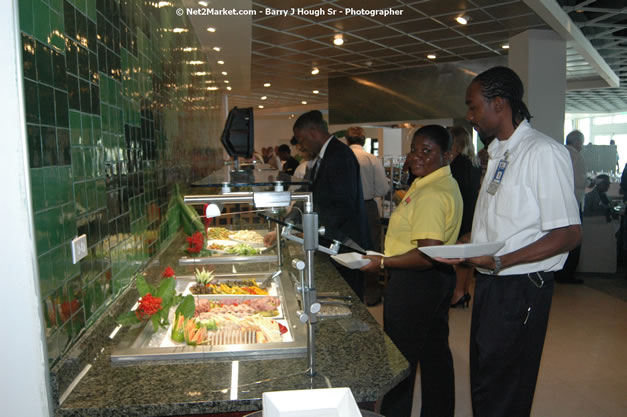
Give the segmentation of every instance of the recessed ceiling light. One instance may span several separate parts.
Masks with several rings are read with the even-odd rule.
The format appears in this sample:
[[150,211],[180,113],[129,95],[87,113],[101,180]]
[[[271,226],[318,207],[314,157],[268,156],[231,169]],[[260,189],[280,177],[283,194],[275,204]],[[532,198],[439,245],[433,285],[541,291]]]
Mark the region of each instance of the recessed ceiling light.
[[229,92],[230,91],[232,90],[231,86],[227,86],[226,88]]
[[504,44],[503,46],[502,44],[502,49],[509,49],[509,44]]
[[224,80],[224,83],[227,84],[229,83],[229,80]]
[[265,107],[262,105],[258,105],[258,108],[262,109]]
[[319,73],[319,69],[315,67],[314,67],[311,72],[312,75],[317,75]]
[[219,60],[216,62],[220,65],[223,65],[224,63],[224,61],[220,60]]
[[264,83],[263,86],[266,87],[270,87],[271,85],[271,83],[267,82],[268,83]]
[[188,29],[184,28],[176,28],[172,29],[172,32],[177,33],[183,33],[188,32]]
[[207,7],[208,5],[209,4],[205,1],[199,1],[198,4],[204,7]]
[[222,49],[219,47],[213,47],[212,49],[217,52],[218,52]]
[[227,75],[229,74],[225,71],[222,71],[221,74],[226,76]]
[[319,90],[313,90],[313,92],[312,90],[313,94],[319,94]]
[[459,24],[464,25],[466,25],[468,22],[469,18],[465,16],[459,16],[455,19]]
[[335,36],[333,40],[334,45],[339,46],[343,45],[344,41],[342,35],[340,34]]
[[261,100],[266,100],[267,98],[267,96],[263,96],[262,95]]
[[434,54],[430,54],[426,56],[428,57],[426,58],[431,59],[436,59],[436,55]]
[[209,27],[208,26],[207,31],[212,32],[216,32],[216,29],[213,27]]
[[301,101],[301,104],[306,105],[307,103],[307,101]]

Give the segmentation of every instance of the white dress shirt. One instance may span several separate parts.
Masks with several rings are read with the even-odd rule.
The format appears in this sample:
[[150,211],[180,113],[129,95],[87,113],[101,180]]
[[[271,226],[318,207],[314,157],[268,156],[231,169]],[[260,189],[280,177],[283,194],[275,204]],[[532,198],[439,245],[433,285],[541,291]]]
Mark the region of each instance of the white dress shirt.
[[386,195],[389,190],[389,182],[386,176],[382,162],[375,156],[365,151],[361,145],[357,144],[353,144],[349,146],[353,151],[358,161],[360,167],[360,171],[364,200],[370,200],[376,197],[382,197]]
[[[574,192],[573,169],[569,154],[563,145],[534,129],[524,120],[507,141],[493,140],[488,149],[490,157],[476,206],[472,229],[471,240],[474,243],[504,241],[505,245],[496,255],[504,255],[536,242],[551,230],[580,223],[579,211]],[[498,275],[510,275],[544,271],[555,271],[561,269],[569,254],[565,252],[537,262],[522,264],[503,269]],[[488,194],[487,190],[495,175],[499,161],[504,159],[505,151],[509,151],[508,164],[495,195]]]

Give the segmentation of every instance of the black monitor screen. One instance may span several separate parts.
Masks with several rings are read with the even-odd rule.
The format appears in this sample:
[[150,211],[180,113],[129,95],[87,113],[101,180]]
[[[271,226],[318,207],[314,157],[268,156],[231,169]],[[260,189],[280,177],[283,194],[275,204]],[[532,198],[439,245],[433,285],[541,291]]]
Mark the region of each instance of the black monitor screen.
[[253,112],[253,108],[240,108],[234,107],[229,113],[221,138],[221,140],[228,154],[232,157],[239,157],[248,158],[252,157],[254,149],[254,135]]

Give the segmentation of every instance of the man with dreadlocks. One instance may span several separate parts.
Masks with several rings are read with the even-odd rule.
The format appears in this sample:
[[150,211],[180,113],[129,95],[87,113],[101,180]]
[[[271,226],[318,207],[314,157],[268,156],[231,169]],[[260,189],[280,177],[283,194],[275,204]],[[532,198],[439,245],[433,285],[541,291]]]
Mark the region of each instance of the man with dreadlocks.
[[503,241],[505,246],[494,255],[455,260],[448,263],[466,262],[478,268],[480,273],[477,278],[472,316],[470,348],[471,393],[474,417],[522,417],[530,414],[547,325],[554,283],[553,272],[561,269],[570,250],[579,244],[581,237],[580,218],[574,192],[573,172],[569,154],[560,143],[532,128],[528,122],[531,117],[523,101],[523,85],[516,73],[507,67],[494,67],[480,74],[473,79],[466,92],[467,119],[482,137],[496,137],[488,147],[489,161],[476,206],[471,233],[461,240],[474,243]]

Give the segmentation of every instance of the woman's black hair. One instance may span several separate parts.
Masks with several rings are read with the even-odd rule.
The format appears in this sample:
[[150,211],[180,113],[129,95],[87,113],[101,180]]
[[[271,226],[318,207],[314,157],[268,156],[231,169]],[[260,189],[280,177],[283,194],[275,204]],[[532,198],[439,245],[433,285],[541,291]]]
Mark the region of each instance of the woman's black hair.
[[435,125],[427,125],[423,127],[416,131],[413,137],[424,136],[428,138],[437,144],[441,148],[442,153],[451,151],[452,139],[448,129],[442,126],[433,124]]
[[515,128],[523,120],[530,120],[532,117],[523,101],[524,89],[521,79],[514,71],[509,68],[501,66],[496,66],[481,73],[474,78],[472,82],[478,82],[481,87],[481,93],[485,98],[490,100],[500,96],[509,102],[512,112],[512,123]]

